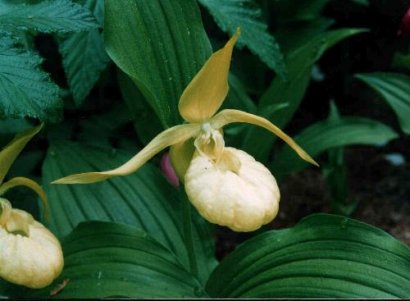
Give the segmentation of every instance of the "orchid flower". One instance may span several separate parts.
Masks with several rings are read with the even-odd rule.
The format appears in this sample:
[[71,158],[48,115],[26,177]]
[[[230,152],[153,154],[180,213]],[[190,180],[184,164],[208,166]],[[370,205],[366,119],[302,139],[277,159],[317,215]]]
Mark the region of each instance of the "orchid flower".
[[232,123],[241,122],[257,125],[266,129],[279,137],[292,147],[301,158],[313,164],[318,165],[315,161],[287,135],[265,118],[237,110],[229,109],[223,110],[217,113],[228,93],[228,76],[233,48],[240,33],[238,28],[237,33],[228,41],[226,45],[211,56],[182,93],[179,103],[179,113],[187,123],[169,128],[158,135],[144,148],[126,163],[112,170],[100,172],[91,172],[72,175],[53,182],[59,184],[91,183],[105,180],[114,176],[123,176],[133,173],[156,154],[167,147],[171,146],[170,153],[172,163],[179,178],[184,184],[187,195],[190,201],[203,217],[212,223],[228,227],[235,231],[252,231],[271,221],[277,214],[280,195],[275,179],[267,168],[245,152],[231,147],[225,147],[222,130],[224,126]]
[[42,125],[31,129],[26,131],[16,136],[0,153],[0,277],[10,282],[32,288],[41,288],[48,285],[61,273],[64,263],[62,250],[59,242],[50,231],[45,228],[42,224],[38,222],[28,213],[22,210],[17,209],[13,209],[9,201],[1,196],[5,194],[8,190],[17,186],[25,186],[31,189],[38,194],[43,203],[44,208],[47,208],[47,198],[43,189],[35,182],[27,178],[21,177],[16,177],[2,183],[9,169],[16,158],[31,138],[41,130]]

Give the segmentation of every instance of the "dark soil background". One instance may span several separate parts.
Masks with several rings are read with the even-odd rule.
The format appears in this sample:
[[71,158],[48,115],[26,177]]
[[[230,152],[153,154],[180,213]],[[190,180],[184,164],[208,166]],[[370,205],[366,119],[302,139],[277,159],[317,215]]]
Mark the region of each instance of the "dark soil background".
[[[349,169],[349,199],[358,201],[358,205],[351,217],[383,229],[405,243],[410,245],[410,192],[408,184],[410,179],[410,170],[408,165],[396,166],[391,165],[379,152],[371,148],[355,148],[349,150],[346,155],[347,164]],[[316,212],[326,212],[331,213],[330,206],[330,197],[324,181],[320,172],[316,170],[307,170],[296,175],[289,177],[282,185],[281,211],[276,221],[272,222],[272,227],[279,228],[292,226],[303,217]]]

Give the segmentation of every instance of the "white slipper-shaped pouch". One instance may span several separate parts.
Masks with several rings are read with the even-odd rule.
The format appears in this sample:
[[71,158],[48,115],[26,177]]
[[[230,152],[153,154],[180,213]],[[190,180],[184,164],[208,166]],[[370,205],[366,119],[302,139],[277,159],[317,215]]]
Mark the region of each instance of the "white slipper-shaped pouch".
[[280,197],[280,193],[275,179],[267,168],[245,152],[231,147],[225,147],[218,161],[196,151],[185,176],[185,190],[191,202],[203,217],[212,223],[228,227],[234,231],[243,232],[253,231],[268,223],[274,219],[278,212]]
[[59,242],[51,232],[40,223],[36,221],[30,214],[22,210],[12,208],[10,204],[6,199],[0,198],[0,277],[10,282],[32,288],[41,288],[51,284],[54,279],[61,273],[64,263],[62,250]]

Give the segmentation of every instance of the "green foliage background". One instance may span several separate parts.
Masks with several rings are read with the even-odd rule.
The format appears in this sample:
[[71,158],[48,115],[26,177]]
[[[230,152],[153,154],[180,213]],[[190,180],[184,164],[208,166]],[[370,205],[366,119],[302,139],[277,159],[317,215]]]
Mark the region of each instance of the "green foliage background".
[[[43,298],[164,297],[249,297],[410,298],[410,251],[408,247],[381,230],[344,216],[321,214],[308,216],[291,229],[259,231],[220,262],[215,257],[215,228],[193,212],[194,247],[199,269],[197,274],[191,272],[181,219],[181,192],[169,184],[159,169],[158,157],[134,174],[93,185],[53,186],[49,182],[71,173],[112,168],[124,162],[150,141],[159,131],[181,122],[177,107],[180,94],[215,49],[219,49],[239,26],[242,33],[235,49],[229,81],[231,90],[223,107],[240,109],[263,116],[282,128],[292,130],[296,141],[325,167],[323,173],[332,193],[334,213],[349,215],[355,206],[345,204],[346,168],[343,159],[343,149],[358,144],[374,146],[402,138],[410,133],[410,90],[408,33],[395,38],[393,46],[384,48],[382,61],[371,55],[371,64],[354,66],[354,58],[331,58],[331,68],[322,62],[326,53],[335,49],[357,50],[360,39],[374,38],[376,45],[385,43],[383,34],[374,22],[349,22],[339,13],[365,15],[377,13],[391,17],[397,29],[406,10],[406,1],[389,2],[380,0],[359,1],[299,0],[228,0],[224,1],[208,0],[0,0],[0,144],[5,145],[17,133],[43,121],[46,127],[21,155],[8,176],[27,176],[41,182],[50,199],[51,219],[43,220],[33,195],[16,191],[5,195],[15,206],[29,211],[48,226],[62,242],[65,256],[65,268],[61,276],[49,287],[34,291],[0,281],[0,296]],[[278,143],[275,137],[260,129],[235,124],[225,130],[227,144],[247,151],[271,170],[278,180],[307,167],[289,148]],[[318,70],[339,70],[343,77],[335,81],[344,91],[333,100],[330,96],[313,108],[306,95],[313,81],[319,79]],[[371,97],[374,108],[385,111],[389,118],[378,121],[373,114],[348,116],[341,98],[354,91],[357,97]],[[312,122],[299,128],[292,123],[302,108],[308,108],[315,114]],[[53,297],[49,293],[66,279],[70,279],[67,286]]]

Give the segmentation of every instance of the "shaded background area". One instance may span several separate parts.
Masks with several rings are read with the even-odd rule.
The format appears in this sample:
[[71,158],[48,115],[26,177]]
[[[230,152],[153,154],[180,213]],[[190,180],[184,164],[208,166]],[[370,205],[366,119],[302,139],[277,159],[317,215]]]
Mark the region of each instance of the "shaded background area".
[[[407,54],[410,49],[410,32],[397,33],[403,25],[402,20],[404,14],[410,6],[409,1],[387,1],[377,0],[369,2],[369,6],[358,5],[352,1],[330,1],[322,12],[324,16],[334,20],[331,29],[347,27],[368,28],[369,32],[355,36],[341,42],[326,52],[315,68],[310,85],[299,109],[286,129],[289,134],[295,134],[316,121],[325,119],[329,112],[329,101],[334,100],[342,116],[363,116],[375,119],[392,126],[401,136],[387,144],[376,147],[358,146],[350,146],[345,149],[345,162],[347,170],[348,201],[358,203],[351,217],[381,228],[410,246],[410,147],[410,138],[401,131],[394,113],[391,109],[374,91],[364,88],[364,84],[353,77],[355,73],[376,72],[403,72],[409,75],[409,69],[394,62],[398,52]],[[278,217],[266,228],[277,229],[293,226],[304,217],[312,213],[325,212],[331,213],[331,194],[321,171],[315,168],[309,168],[303,171],[290,175],[279,184],[282,194]],[[219,258],[223,258],[240,242],[247,239],[252,235],[233,233],[218,226],[217,251]],[[394,160],[389,160],[389,155],[393,155]],[[271,27],[275,28],[275,22],[271,22]]]

